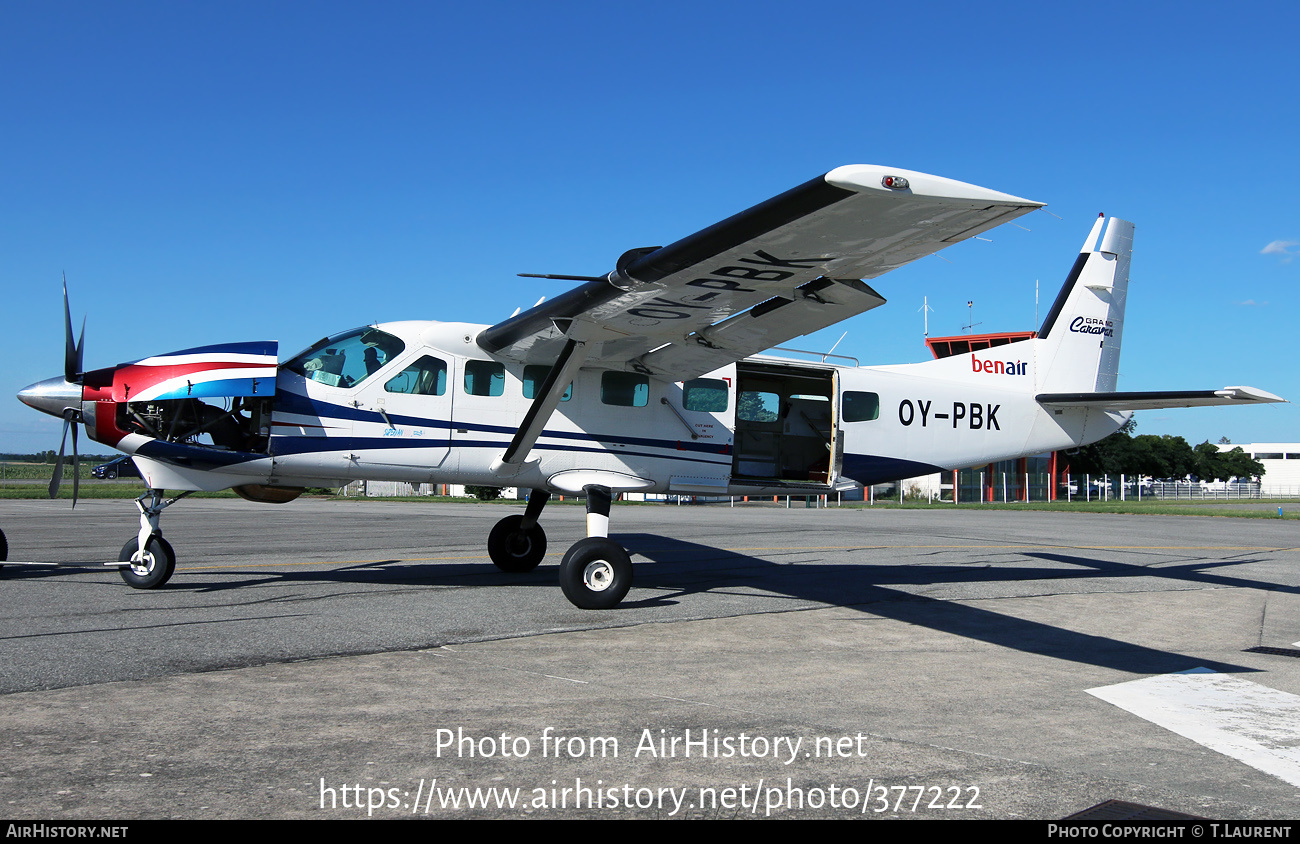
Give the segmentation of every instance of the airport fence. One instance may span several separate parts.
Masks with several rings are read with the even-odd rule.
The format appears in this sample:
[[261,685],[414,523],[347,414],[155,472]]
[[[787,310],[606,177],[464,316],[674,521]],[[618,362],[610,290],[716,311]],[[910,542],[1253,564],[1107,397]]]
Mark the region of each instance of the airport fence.
[[1125,476],[1102,475],[1098,476],[1085,475],[1070,480],[1058,494],[1058,500],[1108,501],[1113,500],[1139,501],[1148,500],[1223,500],[1276,499],[1300,497],[1300,486],[1254,482],[1203,482],[1187,481],[1169,482],[1135,481]]

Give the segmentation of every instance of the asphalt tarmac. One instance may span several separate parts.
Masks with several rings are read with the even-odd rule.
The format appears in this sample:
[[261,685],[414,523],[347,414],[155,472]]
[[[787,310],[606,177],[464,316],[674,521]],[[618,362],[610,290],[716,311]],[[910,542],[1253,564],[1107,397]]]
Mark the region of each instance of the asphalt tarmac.
[[0,501],[10,560],[57,563],[0,569],[0,816],[18,819],[255,818],[902,817],[1059,819],[1113,799],[1211,819],[1290,819],[1300,813],[1300,537],[1293,521],[1029,512],[695,506],[616,506],[610,533],[632,551],[637,581],[620,609],[596,612],[572,608],[555,584],[558,560],[584,530],[582,507],[551,505],[543,516],[551,553],[533,574],[500,574],[485,556],[485,535],[513,506],[303,500],[276,506],[190,498],[165,512],[162,529],[178,552],[177,574],[163,590],[134,591],[97,562],[112,559],[138,526],[131,501]]

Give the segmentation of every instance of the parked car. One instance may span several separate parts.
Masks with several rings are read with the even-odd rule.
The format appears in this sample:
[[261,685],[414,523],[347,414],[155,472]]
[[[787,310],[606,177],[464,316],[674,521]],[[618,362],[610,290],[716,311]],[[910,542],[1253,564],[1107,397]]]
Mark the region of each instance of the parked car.
[[98,465],[92,470],[92,474],[95,478],[111,480],[121,477],[140,477],[140,473],[131,459],[127,454],[105,463]]

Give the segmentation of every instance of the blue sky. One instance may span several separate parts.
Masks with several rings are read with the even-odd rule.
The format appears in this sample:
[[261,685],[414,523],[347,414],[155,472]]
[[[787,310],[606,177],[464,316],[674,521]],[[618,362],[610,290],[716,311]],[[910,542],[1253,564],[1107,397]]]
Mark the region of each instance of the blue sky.
[[[838,351],[872,364],[926,360],[920,306],[929,297],[931,335],[961,334],[971,299],[978,332],[1035,328],[1035,280],[1045,313],[1098,211],[1137,223],[1120,389],[1197,389],[1244,383],[1300,400],[1292,321],[1300,303],[1300,190],[1294,60],[1300,8],[1293,3],[996,4],[483,2],[1,2],[0,14],[0,274],[6,313],[0,395],[62,371],[61,277],[66,271],[75,319],[85,314],[88,369],[206,343],[275,339],[286,357],[323,335],[376,320],[419,318],[493,323],[570,283],[516,278],[516,272],[603,274],[627,248],[668,243],[843,163],[876,163],[929,172],[1049,203],[1047,210],[942,253],[876,280],[889,305],[798,343],[824,351],[847,329]],[[1237,442],[1300,440],[1296,406],[1142,412],[1138,432]],[[0,452],[57,448],[60,423],[0,398]]]

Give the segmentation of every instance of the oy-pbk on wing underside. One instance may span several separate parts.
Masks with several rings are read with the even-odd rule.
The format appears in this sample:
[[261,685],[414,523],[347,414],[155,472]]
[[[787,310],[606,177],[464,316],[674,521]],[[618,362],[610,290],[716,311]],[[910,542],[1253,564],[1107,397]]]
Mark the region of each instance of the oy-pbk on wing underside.
[[140,528],[121,553],[122,576],[134,587],[160,587],[172,574],[176,556],[159,529],[162,510],[193,490],[233,488],[254,501],[287,501],[304,488],[362,479],[514,486],[532,490],[525,511],[502,519],[488,536],[489,556],[505,572],[531,571],[546,554],[546,535],[537,520],[554,492],[586,496],[588,536],[571,546],[558,567],[564,594],[580,608],[617,606],[631,586],[632,566],[626,550],[608,538],[610,502],[619,492],[634,490],[714,494],[817,493],[1079,445],[1112,433],[1136,407],[1278,401],[1277,397],[1249,388],[1173,393],[1114,393],[1134,227],[1121,219],[1098,219],[1038,337],[1008,346],[905,366],[849,367],[760,356],[761,351],[881,305],[885,300],[865,281],[1039,207],[1040,203],[913,171],[856,165],[838,169],[668,246],[631,250],[605,275],[492,327],[448,322],[401,322],[370,326],[327,337],[277,368],[274,343],[209,346],[83,374],[68,319],[64,375],[24,389],[20,399],[133,456],[150,489],[139,500]]

